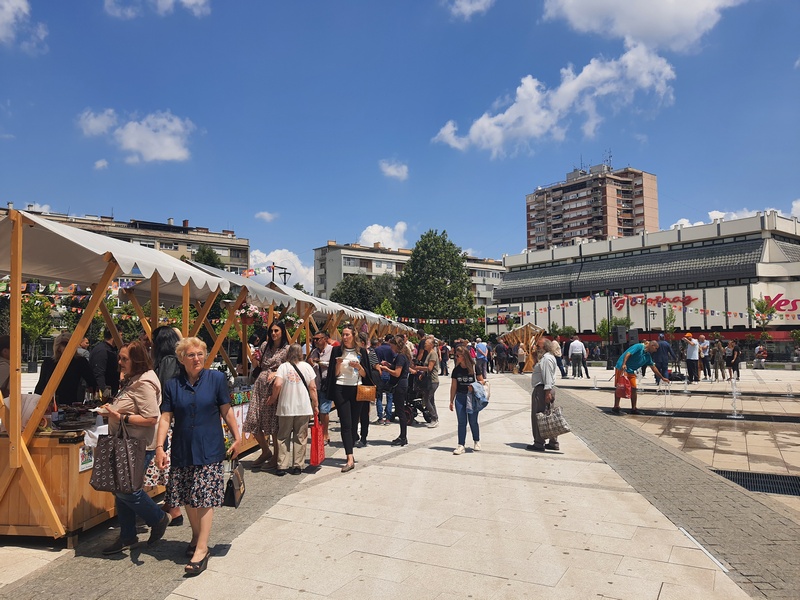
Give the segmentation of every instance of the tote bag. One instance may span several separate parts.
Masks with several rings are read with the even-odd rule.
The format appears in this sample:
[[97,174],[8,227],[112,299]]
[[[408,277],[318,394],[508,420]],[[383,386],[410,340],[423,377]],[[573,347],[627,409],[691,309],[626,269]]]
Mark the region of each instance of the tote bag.
[[90,484],[95,490],[130,494],[142,488],[145,472],[145,463],[146,445],[145,441],[129,437],[124,421],[121,421],[116,436],[101,435],[94,452],[94,464]]
[[560,435],[571,432],[570,427],[563,415],[560,407],[557,407],[547,412],[537,414],[537,422],[540,434],[545,439],[552,439]]
[[244,469],[237,459],[231,459],[231,472],[226,485],[223,502],[223,506],[229,507],[238,508],[245,493]]

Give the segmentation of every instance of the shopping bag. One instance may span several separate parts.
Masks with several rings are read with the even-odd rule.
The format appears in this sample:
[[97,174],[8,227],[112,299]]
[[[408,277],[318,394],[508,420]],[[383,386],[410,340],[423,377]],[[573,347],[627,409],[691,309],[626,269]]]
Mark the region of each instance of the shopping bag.
[[544,413],[537,413],[537,422],[540,434],[545,439],[552,439],[571,431],[570,427],[563,415],[560,407],[556,407]]
[[623,373],[619,377],[616,385],[617,395],[620,398],[631,398],[631,390],[632,388],[630,380],[627,375]]
[[311,440],[310,465],[313,466],[318,466],[325,460],[325,451],[323,435],[323,429],[318,419],[317,415],[315,415],[313,424],[311,427]]
[[146,441],[129,437],[124,421],[120,421],[117,436],[100,436],[94,454],[94,464],[90,484],[95,490],[130,494],[142,488],[145,472]]
[[237,459],[231,459],[231,471],[226,486],[224,495],[223,506],[238,508],[245,493],[244,468]]

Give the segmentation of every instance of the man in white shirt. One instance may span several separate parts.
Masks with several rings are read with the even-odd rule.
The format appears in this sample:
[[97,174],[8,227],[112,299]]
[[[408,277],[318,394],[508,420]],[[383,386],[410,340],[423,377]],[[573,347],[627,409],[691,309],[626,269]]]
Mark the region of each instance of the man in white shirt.
[[686,362],[688,378],[688,383],[699,383],[698,362],[699,364],[699,345],[697,340],[694,340],[691,333],[686,333],[684,339],[687,345],[686,350]]
[[703,380],[707,381],[711,379],[710,350],[710,343],[703,334],[698,337],[699,351],[699,360],[702,367],[703,375]]
[[572,367],[572,378],[582,378],[582,367],[583,361],[587,356],[587,351],[583,343],[582,343],[576,334],[569,346],[568,355],[569,355]]

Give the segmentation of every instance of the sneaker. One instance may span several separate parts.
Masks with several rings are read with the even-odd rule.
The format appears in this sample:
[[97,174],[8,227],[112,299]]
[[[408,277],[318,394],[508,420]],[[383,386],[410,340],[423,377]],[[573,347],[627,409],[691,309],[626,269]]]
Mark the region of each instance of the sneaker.
[[427,425],[428,428],[435,428],[439,426],[439,424],[438,420],[434,420],[436,421],[432,421],[429,423]]
[[382,422],[382,423],[384,426],[388,426],[389,425],[391,420],[387,419],[383,419]]
[[112,544],[102,550],[102,555],[111,555],[123,552],[124,550],[128,550],[134,548],[138,545],[138,538],[134,537],[133,539],[128,541],[124,541],[119,538]]
[[465,448],[463,445],[459,445],[453,452],[454,455],[460,455],[465,453]]
[[544,447],[549,450],[558,451],[560,450],[560,447],[558,443],[546,443]]
[[148,546],[152,545],[159,541],[164,535],[172,519],[171,515],[169,513],[165,513],[163,518],[154,526],[151,528],[151,532],[147,542]]
[[545,452],[545,447],[543,446],[538,446],[534,444],[528,444],[530,445],[526,445],[526,450],[530,451],[541,452]]
[[399,437],[394,440],[391,443],[392,446],[404,446],[408,443],[406,438]]
[[476,451],[481,451],[481,445],[479,441],[475,441],[474,444],[473,450]]

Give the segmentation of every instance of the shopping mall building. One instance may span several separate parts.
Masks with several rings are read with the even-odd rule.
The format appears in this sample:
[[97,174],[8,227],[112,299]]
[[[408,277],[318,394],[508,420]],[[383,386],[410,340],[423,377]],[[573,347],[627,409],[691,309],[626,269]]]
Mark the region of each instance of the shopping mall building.
[[760,334],[756,322],[748,312],[753,300],[763,297],[775,307],[776,313],[768,329],[775,340],[790,340],[789,331],[800,328],[800,228],[797,219],[779,216],[776,211],[747,218],[661,231],[622,238],[573,244],[504,257],[506,273],[494,292],[494,305],[487,308],[487,333],[507,331],[506,319],[510,314],[518,324],[532,323],[550,331],[552,323],[573,327],[580,333],[593,335],[599,322],[610,316],[629,317],[643,338],[653,337],[663,330],[670,308],[675,314],[675,327],[678,332],[722,332],[725,337],[743,338],[748,334]]

